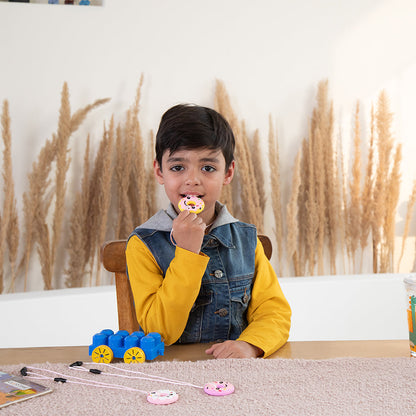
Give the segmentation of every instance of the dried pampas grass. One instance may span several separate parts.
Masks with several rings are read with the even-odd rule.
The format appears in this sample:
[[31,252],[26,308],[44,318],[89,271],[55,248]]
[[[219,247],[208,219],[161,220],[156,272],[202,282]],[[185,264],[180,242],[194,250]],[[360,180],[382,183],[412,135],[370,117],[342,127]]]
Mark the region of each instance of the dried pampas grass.
[[[25,280],[24,287],[26,291],[29,261],[33,249],[36,243],[41,266],[45,289],[52,289],[52,282],[56,257],[56,253],[61,236],[63,218],[65,211],[66,176],[70,162],[68,155],[69,150],[68,145],[69,139],[92,109],[108,101],[108,99],[100,100],[78,111],[72,117],[69,102],[68,84],[64,83],[61,95],[61,106],[57,133],[52,135],[52,140],[47,140],[44,146],[39,153],[37,161],[33,163],[32,170],[28,176],[30,189],[23,194],[23,208],[25,228],[25,241],[24,253],[19,267],[25,270]],[[53,199],[55,203],[51,231],[48,225],[48,215]],[[53,188],[50,173],[55,161],[55,179]]]
[[[148,196],[146,187],[147,179],[147,173],[151,168],[151,163],[146,164],[145,150],[144,143],[139,120],[139,115],[141,94],[143,83],[143,76],[142,74],[137,91],[134,105],[132,109],[132,126],[133,148],[132,170],[130,176],[130,184],[129,197],[132,214],[132,226],[136,227],[148,219],[147,204],[147,200]],[[127,238],[129,234],[128,234],[124,236]],[[130,229],[129,233],[133,230]]]
[[[254,134],[250,151],[251,151],[252,158],[253,172],[258,201],[258,214],[260,218],[261,223],[264,223],[261,219],[265,210],[267,199],[264,188],[263,158],[262,157],[264,153],[261,148],[261,143],[260,139],[259,130],[257,129]],[[278,176],[280,180],[280,172],[275,172]],[[263,232],[263,229],[260,231]]]
[[[302,255],[299,267],[301,268],[300,276],[304,274],[306,270],[306,262],[308,265],[308,274],[313,276],[316,263],[316,254],[317,250],[316,243],[318,232],[319,219],[318,210],[318,204],[316,196],[315,165],[313,162],[314,158],[314,152],[312,139],[308,141],[304,140],[302,148],[303,152],[303,159],[302,166],[308,174],[302,176],[303,186],[303,190],[305,190],[305,195],[306,199],[301,203],[304,207],[303,220],[299,225],[299,227],[302,231],[301,235],[306,236],[300,246],[305,246],[299,250],[302,254]],[[313,136],[311,135],[311,126],[309,129],[309,137]]]
[[85,263],[89,263],[89,286],[93,285],[94,262],[96,264],[95,285],[99,285],[101,280],[101,270],[100,263],[99,248],[105,238],[107,231],[111,194],[111,186],[113,170],[113,144],[115,140],[114,123],[114,119],[112,116],[108,130],[104,125],[103,136],[96,154],[89,182],[87,195],[82,195],[86,200],[88,224],[88,232],[85,250]]
[[65,282],[66,287],[82,287],[84,284],[84,278],[87,272],[86,267],[88,263],[87,252],[89,254],[88,245],[91,240],[91,234],[92,230],[89,224],[88,212],[89,210],[88,203],[90,199],[90,137],[88,134],[87,138],[84,159],[82,182],[81,190],[76,195],[73,203],[70,221],[70,225],[68,243],[67,247],[68,251],[68,264],[65,270],[66,279]]
[[[255,133],[253,141],[249,139],[244,121],[238,121],[230,102],[224,83],[218,79],[216,83],[215,104],[215,108],[219,112],[227,119],[234,133],[236,144],[236,172],[232,185],[232,189],[228,186],[223,188],[222,201],[227,204],[228,209],[235,215],[239,217],[244,221],[255,224],[259,232],[262,233],[264,226],[264,183],[261,182],[261,178],[257,177],[254,162],[253,152],[259,148],[259,139]],[[244,195],[244,203],[233,199],[233,189],[237,195]]]
[[241,218],[245,221],[256,225],[261,234],[263,227],[263,219],[260,210],[260,206],[258,190],[257,190],[253,164],[249,147],[247,134],[244,121],[242,125],[240,132],[240,137],[236,139],[236,156],[239,162],[242,167],[239,170],[239,178],[241,186],[241,195],[244,195],[245,204],[241,204]]
[[105,241],[107,229],[107,222],[110,209],[112,176],[113,170],[113,146],[115,133],[114,132],[114,120],[112,116],[110,123],[109,129],[104,131],[104,136],[103,140],[104,144],[104,150],[102,154],[102,163],[100,173],[98,177],[98,190],[96,203],[99,215],[98,217],[98,225],[95,244],[97,252],[96,256],[97,262],[96,280],[95,284],[100,286],[101,282],[100,252],[99,252],[101,244]]
[[116,236],[120,239],[126,239],[135,227],[141,224],[149,217],[154,214],[156,205],[155,198],[155,182],[152,165],[153,155],[152,151],[154,139],[150,133],[150,143],[148,155],[146,157],[146,150],[140,126],[139,117],[141,91],[143,84],[143,75],[136,92],[136,96],[134,104],[126,113],[125,129],[118,127],[117,132],[116,157],[116,180],[118,204]]
[[[45,144],[38,155],[37,159],[32,166],[32,171],[28,174],[29,188],[23,195],[24,235],[23,239],[24,245],[22,258],[19,264],[19,269],[24,270],[24,289],[26,292],[27,286],[28,269],[31,254],[37,241],[39,229],[39,225],[42,221],[41,216],[47,214],[44,213],[46,200],[45,195],[51,183],[49,178],[49,174],[53,160],[55,159],[56,147],[54,140],[46,140]],[[48,202],[51,199],[49,195]]]
[[[71,164],[69,140],[91,110],[105,103],[107,99],[97,101],[71,114],[68,86],[63,85],[57,132],[42,146],[28,176],[28,188],[23,195],[23,225],[24,235],[21,260],[17,262],[19,243],[19,221],[12,177],[10,120],[7,101],[3,106],[1,123],[4,147],[2,172],[4,196],[0,220],[0,290],[4,291],[4,261],[8,255],[10,275],[10,290],[14,292],[19,274],[24,274],[24,290],[28,285],[27,279],[32,252],[37,249],[45,290],[61,284],[53,280],[57,273],[58,258],[67,255],[64,286],[76,287],[102,284],[99,250],[105,239],[126,238],[134,228],[156,212],[157,207],[155,181],[152,167],[154,136],[152,131],[144,140],[139,119],[143,80],[141,76],[133,105],[126,112],[124,123],[115,123],[113,115],[107,129],[106,124],[94,157],[90,135],[86,139],[84,161],[81,183],[72,200],[68,201],[67,176]],[[367,157],[362,156],[365,141],[361,138],[360,111],[358,103],[355,109],[351,171],[347,175],[341,143],[334,140],[334,109],[328,95],[328,80],[318,83],[316,102],[308,128],[308,132],[295,159],[288,204],[282,210],[281,164],[277,137],[271,115],[269,119],[268,145],[271,189],[270,197],[275,225],[274,229],[277,245],[278,275],[288,271],[290,275],[337,274],[339,261],[350,260],[352,271],[357,272],[357,253],[360,248],[362,271],[364,251],[372,249],[374,272],[393,272],[395,224],[401,177],[400,168],[402,153],[401,144],[396,144],[392,132],[392,116],[384,90],[379,96],[376,109],[371,111],[371,125]],[[236,174],[231,186],[224,187],[221,199],[232,213],[244,221],[254,223],[260,232],[264,232],[264,214],[268,197],[265,192],[261,136],[258,129],[251,136],[244,121],[237,119],[223,82],[217,80],[215,94],[215,107],[229,122],[236,137]],[[410,197],[398,267],[402,259],[416,197],[416,184]],[[63,228],[68,202],[70,209],[68,229]],[[66,251],[60,250],[64,234]]]
[[372,225],[373,239],[373,270],[378,273],[393,272],[393,266],[394,228],[396,208],[398,200],[398,190],[400,186],[400,174],[401,146],[394,147],[394,139],[392,133],[392,122],[393,116],[389,108],[389,104],[386,92],[382,91],[379,96],[376,117],[377,148],[378,162],[377,168],[375,172],[373,209],[373,221]]
[[117,220],[116,237],[119,239],[126,238],[133,229],[133,220],[129,197],[130,173],[132,170],[132,161],[134,146],[132,128],[131,111],[129,110],[126,115],[126,124],[124,132],[120,125],[117,127],[116,140],[116,164],[115,168],[118,200],[118,208],[117,212],[118,216]]
[[364,182],[360,199],[361,203],[361,214],[360,225],[361,229],[360,238],[361,254],[360,271],[362,271],[364,251],[365,248],[368,244],[369,237],[372,226],[374,223],[373,217],[374,207],[374,187],[375,153],[375,118],[374,105],[371,109],[370,130],[370,140],[368,152],[367,165],[365,175]]
[[[236,141],[240,134],[240,124],[231,106],[229,97],[223,82],[219,80],[216,81],[215,96],[215,103],[214,105],[216,110],[225,117],[233,131]],[[224,186],[222,191],[221,200],[225,204],[226,204],[229,211],[235,215],[237,215],[236,211],[238,210],[237,205],[233,198],[233,189],[238,180],[239,164],[237,161],[236,165],[235,174],[232,185]]]
[[[86,154],[84,160],[84,172],[82,184],[82,192],[78,194],[73,209],[73,216],[71,220],[71,242],[68,248],[70,253],[68,265],[66,285],[72,287],[78,286],[89,270],[89,285],[98,285],[102,284],[99,250],[107,238],[125,239],[132,232],[136,221],[143,221],[155,213],[156,208],[155,197],[155,182],[151,165],[153,154],[151,148],[148,157],[145,157],[145,148],[141,133],[138,119],[140,95],[143,82],[141,78],[133,106],[127,110],[124,125],[119,124],[116,128],[113,115],[108,128],[104,127],[104,132],[95,157],[91,174],[89,172],[89,139],[87,143]],[[81,253],[76,243],[77,236],[83,224],[87,231],[83,236],[84,255],[80,263],[79,259]],[[83,210],[77,210],[76,206],[83,203]],[[153,146],[153,137],[150,135],[150,146]],[[145,165],[148,161],[149,167]]]
[[152,166],[152,162],[155,158],[154,149],[154,134],[152,129],[149,134],[149,142],[147,159],[146,164],[148,167],[146,173],[146,198],[147,218],[151,217],[156,211],[156,181],[153,170]]
[[298,244],[298,236],[299,234],[297,213],[298,215],[298,202],[300,183],[301,183],[300,166],[301,156],[299,151],[296,157],[293,171],[292,184],[292,191],[289,203],[288,202],[286,215],[287,221],[287,254],[289,259],[292,259],[295,273],[295,276],[299,276],[301,272],[299,268],[299,258],[297,250]]
[[350,195],[350,203],[349,203],[347,219],[348,223],[346,228],[348,231],[348,245],[347,247],[350,258],[352,259],[353,268],[354,272],[356,268],[355,261],[355,255],[360,242],[361,232],[361,168],[362,170],[361,161],[361,140],[359,114],[360,116],[359,107],[359,103],[357,102],[356,107],[354,133],[354,141],[353,145],[354,149],[354,153],[352,169],[352,178],[349,183]]
[[391,169],[387,186],[387,191],[386,210],[384,224],[384,228],[385,242],[380,263],[381,265],[380,273],[394,272],[394,253],[395,243],[394,239],[395,235],[395,221],[397,209],[397,206],[399,199],[401,176],[400,168],[402,157],[402,148],[401,144],[398,144],[395,149]]
[[315,199],[317,202],[317,214],[318,219],[317,234],[317,246],[316,250],[317,254],[317,259],[318,275],[324,275],[324,249],[326,225],[325,204],[325,168],[324,163],[323,140],[320,128],[316,128],[312,138],[312,146],[315,176],[314,176],[316,193],[315,194]]
[[[269,154],[270,176],[272,193],[271,191],[271,200],[275,224],[275,232],[277,245],[278,259],[278,272],[281,277],[283,274],[283,268],[282,259],[284,250],[283,243],[283,220],[282,209],[281,194],[280,161],[279,148],[271,114],[269,117],[269,140],[268,144],[269,148]],[[260,167],[263,163],[257,162]]]
[[11,280],[10,289],[13,290],[16,277],[16,262],[19,237],[19,228],[17,214],[13,175],[11,152],[11,122],[9,112],[9,104],[6,99],[3,104],[1,120],[2,132],[2,138],[4,146],[3,155],[3,170],[2,174],[3,180],[3,188],[4,192],[3,207],[0,218],[0,294],[4,291],[4,259],[7,244],[10,266]]
[[336,151],[334,141],[334,124],[333,103],[328,100],[328,80],[319,83],[318,88],[317,125],[316,127],[321,136],[323,156],[324,176],[324,199],[325,211],[327,219],[324,223],[325,227],[324,233],[328,240],[329,265],[330,264],[329,270],[331,274],[336,274],[336,255],[338,247],[338,229],[337,225],[339,221],[340,203],[337,178],[336,170],[338,166],[336,158]]
[[337,225],[340,217],[340,198],[339,185],[337,182],[337,172],[338,164],[335,158],[336,154],[336,149],[334,143],[334,126],[333,105],[328,98],[328,80],[318,83],[317,96],[317,105],[312,115],[311,130],[311,136],[316,188],[316,196],[318,213],[318,241],[317,254],[318,274],[324,273],[325,247],[329,257],[329,273],[336,274],[336,256],[338,245],[338,229]]
[[398,262],[397,268],[397,272],[399,272],[401,263],[404,253],[406,240],[408,236],[409,232],[411,219],[412,219],[413,211],[416,201],[416,179],[413,183],[412,191],[409,199],[407,205],[406,217],[405,222],[401,249],[400,256]]
[[[337,165],[336,176],[337,176],[336,180],[338,188],[337,193],[337,198],[339,198],[340,204],[340,216],[338,224],[339,240],[340,242],[339,247],[342,254],[347,246],[347,232],[348,214],[347,205],[348,207],[347,198],[347,176],[345,172],[345,163],[343,150],[341,140],[342,136],[340,131],[337,143],[337,153],[335,158],[338,162]],[[343,254],[341,258],[342,269],[344,274],[346,273],[346,260]]]
[[16,202],[16,199],[14,199],[11,215],[9,220],[9,224],[6,238],[8,250],[9,259],[10,267],[10,284],[7,292],[15,292],[15,284],[17,279],[18,273],[17,261],[18,253],[20,232],[18,214]]
[[69,98],[69,93],[67,83],[64,83],[61,98],[61,104],[57,135],[56,136],[56,162],[55,185],[55,208],[53,216],[52,231],[52,241],[50,255],[50,263],[51,269],[48,273],[51,279],[54,273],[54,268],[58,246],[61,239],[62,225],[65,212],[66,176],[70,165],[71,160],[69,156],[69,140],[71,136],[80,126],[90,111],[108,102],[110,99],[100,99],[89,105],[76,111],[71,117]]
[[[291,262],[296,252],[293,268],[294,275],[336,274],[338,260],[342,260],[345,266],[344,253],[351,259],[353,272],[357,272],[356,253],[361,246],[361,271],[363,253],[368,245],[370,232],[372,237],[373,265],[375,272],[388,272],[393,271],[395,222],[400,185],[401,145],[395,145],[391,131],[392,115],[389,110],[387,96],[383,91],[378,98],[376,115],[371,117],[370,147],[368,151],[367,166],[362,166],[362,147],[359,104],[356,105],[354,121],[353,158],[350,180],[345,171],[343,151],[340,144],[336,145],[333,135],[334,126],[333,107],[328,98],[328,83],[325,81],[318,84],[316,106],[313,110],[309,128],[308,138],[303,140],[301,152],[299,172],[292,186],[292,196],[286,213],[288,230],[287,251]],[[273,144],[269,142],[269,154],[273,153]],[[297,195],[297,207],[293,195]],[[296,230],[295,235],[290,235],[292,230]],[[272,181],[272,193],[275,186]],[[296,238],[298,242],[295,250]]]

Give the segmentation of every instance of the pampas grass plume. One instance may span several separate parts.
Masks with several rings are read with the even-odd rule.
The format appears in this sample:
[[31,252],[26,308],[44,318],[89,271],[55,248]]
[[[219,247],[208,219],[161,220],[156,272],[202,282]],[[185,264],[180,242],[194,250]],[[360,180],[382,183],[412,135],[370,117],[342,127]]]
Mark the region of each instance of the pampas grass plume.
[[[18,237],[18,225],[16,215],[16,202],[14,194],[14,185],[12,168],[11,147],[11,134],[9,108],[9,104],[6,99],[3,104],[1,119],[2,133],[2,137],[4,146],[3,155],[3,170],[2,174],[4,191],[3,208],[0,219],[0,293],[4,292],[4,282],[3,269],[4,257],[7,241],[9,244],[9,257],[12,263],[12,270],[14,270],[14,264],[17,250],[15,237]],[[9,236],[10,231],[13,235]],[[12,275],[12,284],[14,279]]]
[[354,134],[354,156],[352,168],[352,179],[349,184],[351,198],[348,213],[348,222],[349,238],[348,242],[349,250],[353,263],[353,269],[355,273],[355,254],[360,241],[361,231],[360,223],[361,217],[361,203],[360,199],[361,193],[361,141],[359,115],[359,104],[357,101],[356,108]]
[[[278,251],[278,261],[279,275],[283,275],[283,266],[282,262],[283,250],[283,221],[281,205],[280,167],[279,158],[279,148],[271,114],[269,116],[269,141],[268,146],[269,152],[270,177],[271,187],[271,200],[275,224],[275,232]],[[260,167],[261,163],[259,163]]]
[[405,246],[406,240],[408,236],[410,227],[410,223],[413,215],[413,211],[416,201],[416,179],[413,183],[412,191],[409,199],[407,205],[406,217],[405,222],[404,230],[402,240],[401,250],[399,260],[398,259],[397,272],[399,273],[401,263],[404,253]]
[[300,169],[301,154],[298,151],[295,161],[292,180],[292,188],[290,200],[287,206],[286,219],[287,217],[287,227],[288,231],[287,236],[287,254],[289,259],[292,259],[296,277],[300,275],[297,252],[299,230],[298,229],[298,222],[297,218],[298,208],[298,199],[300,183],[301,182]]

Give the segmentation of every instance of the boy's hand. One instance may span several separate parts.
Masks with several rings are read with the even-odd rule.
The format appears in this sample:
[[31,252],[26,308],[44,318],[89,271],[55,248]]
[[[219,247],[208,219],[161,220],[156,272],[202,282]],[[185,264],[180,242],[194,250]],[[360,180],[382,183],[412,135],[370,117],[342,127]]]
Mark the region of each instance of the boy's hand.
[[255,358],[260,356],[264,354],[263,350],[255,346],[244,341],[236,340],[228,340],[221,343],[214,344],[206,350],[206,354],[212,355],[216,358]]
[[172,231],[172,235],[176,243],[176,245],[182,248],[198,254],[200,251],[204,236],[206,227],[206,225],[203,220],[194,213],[185,210],[185,211],[180,212],[173,222]]

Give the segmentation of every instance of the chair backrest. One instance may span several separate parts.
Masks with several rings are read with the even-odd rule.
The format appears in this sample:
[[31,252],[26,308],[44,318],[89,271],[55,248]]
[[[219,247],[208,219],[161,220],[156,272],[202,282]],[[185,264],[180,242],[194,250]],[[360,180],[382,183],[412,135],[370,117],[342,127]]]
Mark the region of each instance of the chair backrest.
[[[139,329],[139,325],[135,314],[134,301],[129,281],[126,272],[126,262],[125,251],[127,240],[113,240],[104,243],[101,248],[101,259],[105,269],[115,274],[119,330],[126,330],[130,333]],[[263,247],[267,258],[270,259],[272,254],[272,245],[270,239],[264,235],[258,235]]]

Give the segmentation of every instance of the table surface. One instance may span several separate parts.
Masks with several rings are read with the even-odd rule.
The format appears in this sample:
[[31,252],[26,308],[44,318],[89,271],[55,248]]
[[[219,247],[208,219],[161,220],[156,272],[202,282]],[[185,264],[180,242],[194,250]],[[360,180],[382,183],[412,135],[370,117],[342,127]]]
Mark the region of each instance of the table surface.
[[[268,358],[303,359],[327,359],[343,357],[360,357],[364,358],[379,357],[410,357],[409,342],[405,340],[369,340],[367,341],[303,341],[289,342]],[[0,349],[0,365],[25,364],[30,364],[46,362],[55,363],[81,361],[91,361],[87,346],[69,346],[67,347],[46,347],[24,348],[6,348]],[[164,356],[158,357],[154,361],[193,361],[213,359],[204,353],[210,344],[189,344],[187,345],[174,345],[166,347]]]

